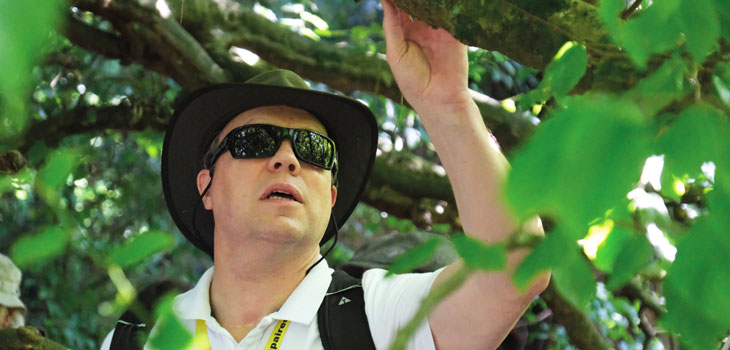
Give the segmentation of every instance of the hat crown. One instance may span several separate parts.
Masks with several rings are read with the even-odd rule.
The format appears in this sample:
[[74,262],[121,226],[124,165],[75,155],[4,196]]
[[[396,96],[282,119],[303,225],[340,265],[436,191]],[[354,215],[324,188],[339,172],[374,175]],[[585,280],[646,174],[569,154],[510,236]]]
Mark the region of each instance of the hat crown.
[[276,70],[268,71],[260,74],[246,81],[246,83],[269,85],[298,88],[303,89],[309,89],[308,84],[299,76],[290,70],[278,69]]

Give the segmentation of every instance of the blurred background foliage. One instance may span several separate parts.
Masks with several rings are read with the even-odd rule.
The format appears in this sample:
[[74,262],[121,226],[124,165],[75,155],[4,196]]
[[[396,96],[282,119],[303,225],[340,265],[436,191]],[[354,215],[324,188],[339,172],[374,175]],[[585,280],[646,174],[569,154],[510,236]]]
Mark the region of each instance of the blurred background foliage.
[[[730,10],[727,2],[676,0],[644,3],[606,0],[586,3],[599,26],[558,23],[577,30],[544,67],[528,67],[490,48],[469,47],[470,89],[493,99],[509,121],[525,117],[539,128],[519,137],[519,146],[506,149],[514,168],[506,188],[507,199],[519,219],[542,215],[547,233],[514,278],[523,285],[540,270],[553,269],[553,286],[527,311],[501,349],[694,349],[728,348],[730,271],[724,267],[730,248],[729,136],[730,85]],[[152,24],[169,17],[188,26],[182,27],[228,72],[227,81],[245,77],[240,71],[268,69],[265,48],[229,45],[223,59],[214,39],[207,38],[193,17],[211,2],[135,1],[122,5],[112,0],[108,9],[96,7],[97,1],[45,1],[0,2],[0,136],[0,252],[9,254],[24,271],[22,294],[29,311],[26,323],[43,329],[49,338],[75,349],[95,349],[139,290],[155,282],[171,279],[183,287],[192,285],[212,261],[187,243],[170,219],[162,196],[159,173],[163,131],[175,102],[196,85],[178,68],[163,67],[159,54],[147,46],[155,43],[138,22],[134,32],[120,23],[138,9]],[[452,198],[430,188],[443,189],[444,172],[417,116],[400,100],[387,98],[387,78],[379,79],[374,88],[348,90],[333,77],[311,82],[314,89],[343,91],[369,105],[379,120],[379,163],[389,180],[377,177],[341,233],[341,240],[328,260],[337,267],[346,264],[359,249],[379,237],[421,231],[447,236],[460,232]],[[377,57],[385,52],[379,1],[294,0],[226,1],[224,11],[255,13],[306,39],[360,57]],[[535,7],[519,0],[509,2],[539,17],[566,10],[566,2],[556,1]],[[435,240],[400,262],[413,268],[436,250]],[[519,49],[530,52],[539,50],[534,37],[519,37]],[[99,40],[99,32],[127,40],[122,53],[115,51],[114,40]],[[400,177],[430,190],[423,193],[398,187]],[[68,23],[97,31],[79,35]],[[305,76],[316,69],[288,67]],[[470,6],[468,2],[453,1],[453,9]],[[591,348],[585,338],[599,341],[600,346]],[[421,1],[422,6],[438,8],[436,2]],[[451,11],[453,20],[469,11]],[[484,263],[494,256],[474,257]]]

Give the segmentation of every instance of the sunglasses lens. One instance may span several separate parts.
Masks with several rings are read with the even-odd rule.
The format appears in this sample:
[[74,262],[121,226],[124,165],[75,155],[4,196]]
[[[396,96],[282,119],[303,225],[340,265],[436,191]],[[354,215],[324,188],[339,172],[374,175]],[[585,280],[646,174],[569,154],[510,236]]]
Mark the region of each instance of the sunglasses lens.
[[237,130],[233,137],[233,145],[231,151],[234,158],[256,158],[269,157],[276,153],[278,142],[281,138],[277,136],[275,130],[271,130],[262,126],[249,126]]
[[332,141],[319,134],[305,130],[296,130],[295,143],[296,151],[303,160],[319,167],[326,169],[331,169],[334,159],[334,145]]

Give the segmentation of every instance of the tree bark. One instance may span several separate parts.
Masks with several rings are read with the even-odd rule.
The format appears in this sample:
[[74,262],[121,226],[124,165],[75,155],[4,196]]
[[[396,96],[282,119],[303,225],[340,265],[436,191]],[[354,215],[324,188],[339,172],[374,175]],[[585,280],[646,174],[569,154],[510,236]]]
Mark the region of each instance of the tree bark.
[[0,344],[2,344],[2,349],[11,350],[66,350],[67,348],[42,336],[38,330],[29,326],[25,326],[18,328],[9,328],[0,330]]

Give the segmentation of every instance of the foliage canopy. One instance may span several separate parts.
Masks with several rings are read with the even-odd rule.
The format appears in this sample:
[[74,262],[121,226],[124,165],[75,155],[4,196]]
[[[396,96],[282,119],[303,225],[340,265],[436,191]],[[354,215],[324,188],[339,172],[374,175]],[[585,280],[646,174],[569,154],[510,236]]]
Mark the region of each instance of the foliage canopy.
[[[730,332],[730,273],[724,261],[730,251],[730,146],[730,2],[717,0],[599,1],[500,2],[399,0],[398,5],[432,25],[442,26],[470,45],[470,85],[487,124],[505,149],[513,167],[505,188],[505,200],[522,222],[538,214],[546,225],[546,239],[538,240],[521,233],[495,246],[477,244],[461,234],[449,186],[421,124],[401,99],[385,63],[376,55],[384,52],[378,1],[342,2],[328,0],[208,1],[73,1],[0,2],[0,67],[0,195],[0,251],[7,252],[25,270],[24,297],[31,310],[29,321],[47,329],[49,337],[77,349],[94,349],[120,312],[134,300],[137,288],[163,276],[189,283],[211,262],[182,240],[164,210],[158,174],[162,133],[174,102],[186,91],[214,82],[242,80],[275,66],[291,69],[310,80],[316,89],[342,91],[368,104],[378,117],[380,154],[362,204],[343,230],[346,240],[331,256],[335,264],[345,263],[368,238],[385,233],[425,230],[453,236],[453,245],[471,269],[501,269],[506,250],[534,246],[514,278],[522,287],[541,270],[553,269],[553,284],[526,316],[533,332],[532,346],[640,349],[717,349]],[[426,261],[444,241],[434,238],[394,262],[393,272],[407,271]],[[160,310],[168,329],[155,344],[174,338],[184,347],[192,338],[173,337],[180,329],[164,306]],[[552,310],[553,319],[538,318],[544,309]]]

